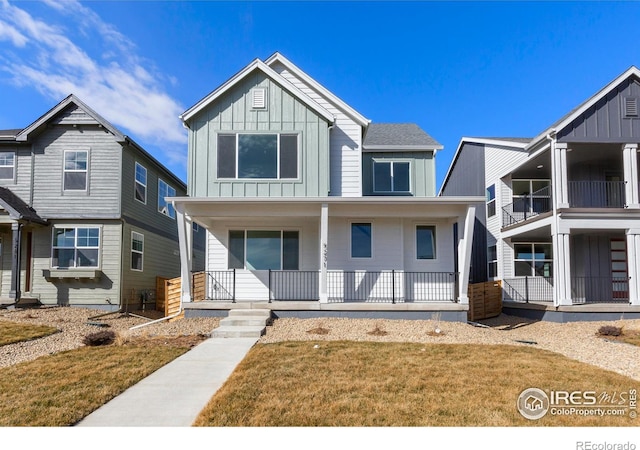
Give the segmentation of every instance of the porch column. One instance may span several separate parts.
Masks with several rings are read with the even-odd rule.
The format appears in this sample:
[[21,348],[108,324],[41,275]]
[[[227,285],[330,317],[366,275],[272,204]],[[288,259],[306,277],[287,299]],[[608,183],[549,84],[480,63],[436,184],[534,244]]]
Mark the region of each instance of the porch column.
[[469,304],[468,292],[469,274],[470,270],[472,247],[474,225],[475,223],[475,206],[468,206],[464,224],[464,236],[459,240],[458,247],[458,255],[459,267],[458,272],[459,280],[458,284],[459,288],[458,297],[458,301],[462,304]]
[[320,229],[320,269],[319,292],[319,303],[328,303],[327,263],[328,255],[328,204],[321,204]]
[[624,170],[625,192],[625,201],[626,207],[636,209],[640,208],[639,194],[638,159],[638,144],[625,144],[623,148],[623,162]]
[[12,264],[11,281],[9,297],[15,300],[16,302],[20,300],[21,296],[20,286],[21,282],[21,245],[22,223],[15,222],[11,224],[12,232]]
[[564,233],[555,233],[553,236],[553,243],[554,279],[554,306],[559,306],[572,305],[571,290],[570,252],[570,234]]
[[567,143],[555,143],[555,151],[552,152],[552,180],[553,190],[555,194],[554,202],[557,208],[568,208],[569,206],[567,162]]
[[174,203],[174,208],[176,212],[176,217],[178,232],[181,269],[181,298],[183,303],[192,301],[191,292],[192,249],[192,226],[191,221],[185,213],[183,205]]
[[627,230],[626,236],[627,240],[627,258],[629,282],[629,302],[633,305],[640,305],[640,254],[640,229]]

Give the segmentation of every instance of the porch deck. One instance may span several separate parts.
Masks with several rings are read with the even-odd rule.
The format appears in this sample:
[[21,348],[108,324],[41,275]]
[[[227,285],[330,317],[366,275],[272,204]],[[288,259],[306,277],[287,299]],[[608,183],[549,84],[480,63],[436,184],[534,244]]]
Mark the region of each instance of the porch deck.
[[536,320],[557,322],[562,323],[580,321],[614,321],[628,319],[640,319],[640,305],[630,305],[627,303],[602,303],[578,304],[556,307],[547,302],[532,302],[526,303],[503,300],[502,311],[504,314]]

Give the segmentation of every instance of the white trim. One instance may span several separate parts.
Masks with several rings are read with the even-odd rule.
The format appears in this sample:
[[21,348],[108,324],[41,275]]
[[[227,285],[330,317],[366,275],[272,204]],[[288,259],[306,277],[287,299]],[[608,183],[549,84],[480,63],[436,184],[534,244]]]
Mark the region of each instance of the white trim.
[[[418,222],[414,222],[413,231],[414,231],[413,236],[413,259],[418,262],[427,262],[425,261],[434,262],[438,262],[438,248],[439,246],[437,242],[438,230],[437,224],[432,223]],[[433,258],[418,258],[418,227],[429,227],[433,228]]]
[[[144,272],[144,234],[139,232],[133,231],[133,229],[131,233],[130,252],[130,270],[138,272]],[[133,268],[133,253],[141,254],[141,268],[139,269]],[[135,250],[133,247],[134,239],[134,235],[137,235],[141,238],[137,240],[142,242],[142,250]]]
[[[50,263],[49,265],[51,269],[77,269],[81,270],[88,269],[101,269],[101,262],[102,250],[101,252],[103,234],[102,225],[86,224],[88,225],[60,224],[54,224],[51,228],[51,242]],[[97,266],[77,266],[76,262],[78,246],[77,238],[78,240],[77,231],[79,229],[98,229],[98,247],[93,246],[79,247],[85,249],[98,249]],[[55,229],[74,229],[74,247],[58,247],[54,246],[55,240]],[[54,265],[53,261],[54,257],[54,249],[74,249],[74,255],[73,266],[62,266]]]
[[[146,167],[136,161],[134,168],[134,200],[139,202],[145,205],[147,204],[148,192],[148,171]],[[136,195],[137,191],[136,187],[139,182],[144,188],[145,195],[144,196],[144,201],[139,200]],[[144,169],[145,179],[145,184],[142,183],[137,180],[137,168],[138,166]]]
[[[394,159],[382,159],[372,158],[372,192],[386,194],[413,194],[413,165],[411,159],[402,158]],[[395,163],[405,163],[409,165],[409,188],[407,191],[399,190],[398,191],[394,190],[394,167]],[[377,164],[390,164],[390,174],[391,190],[388,191],[376,189],[375,166]]]
[[[175,207],[174,210],[174,216],[172,217],[170,213],[169,205],[173,206],[171,202],[166,200],[166,198],[175,198],[175,194],[177,193],[176,189],[169,184],[161,178],[158,178],[158,198],[157,211],[161,214],[165,216],[170,218],[175,219]],[[167,194],[171,194],[172,189],[174,195],[160,196],[160,183],[164,183],[167,187]],[[163,200],[166,206],[166,213],[162,211],[160,203],[161,198]]]
[[[349,241],[348,252],[348,260],[352,261],[373,260],[375,257],[374,247],[375,248],[374,241],[374,220],[366,219],[353,219],[348,221],[349,225],[348,230]],[[369,224],[371,232],[370,241],[370,257],[353,257],[353,224]]]
[[[90,149],[66,149],[63,151],[62,170],[62,189],[63,193],[80,193],[89,191],[90,161]],[[74,169],[66,169],[66,155],[71,152],[76,153],[86,152],[86,169],[82,170]],[[66,189],[65,176],[66,173],[85,173],[85,185],[84,189]]]
[[[227,253],[227,259],[226,264],[227,270],[233,270],[229,268],[230,243],[229,240],[229,233],[232,231],[243,231],[243,250],[244,260],[242,261],[243,267],[237,270],[247,270],[251,271],[260,270],[300,270],[301,263],[302,248],[302,231],[301,227],[287,227],[277,226],[263,227],[259,226],[243,227],[242,226],[236,227],[231,225],[225,227],[226,233],[226,242],[225,249]],[[280,269],[255,269],[247,267],[247,233],[250,231],[257,231],[280,232]],[[284,250],[283,246],[284,242],[284,232],[296,232],[298,235],[298,269],[284,269]]]

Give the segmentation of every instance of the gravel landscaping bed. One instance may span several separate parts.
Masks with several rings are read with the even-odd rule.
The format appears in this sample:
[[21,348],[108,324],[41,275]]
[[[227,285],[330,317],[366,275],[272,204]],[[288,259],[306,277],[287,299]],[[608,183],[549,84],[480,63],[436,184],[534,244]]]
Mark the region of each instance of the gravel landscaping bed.
[[[464,323],[415,320],[354,319],[331,318],[313,319],[277,319],[267,329],[267,333],[258,342],[264,344],[292,340],[317,341],[343,340],[393,342],[500,344],[531,346],[556,352],[571,358],[625,375],[640,381],[640,347],[622,343],[596,336],[598,329],[603,325],[621,326],[625,330],[640,330],[640,320],[633,320],[602,322],[578,322],[562,324],[532,321],[511,316],[502,315],[497,318],[482,321],[482,327]],[[0,368],[57,352],[82,346],[84,336],[105,329],[116,331],[124,337],[209,335],[219,324],[219,318],[192,318],[156,323],[133,331],[129,328],[149,321],[131,315],[113,314],[97,318],[103,311],[69,307],[46,307],[35,309],[0,311],[0,320],[49,325],[58,328],[60,332],[47,337],[0,347]],[[108,328],[92,325],[87,322],[106,324]]]

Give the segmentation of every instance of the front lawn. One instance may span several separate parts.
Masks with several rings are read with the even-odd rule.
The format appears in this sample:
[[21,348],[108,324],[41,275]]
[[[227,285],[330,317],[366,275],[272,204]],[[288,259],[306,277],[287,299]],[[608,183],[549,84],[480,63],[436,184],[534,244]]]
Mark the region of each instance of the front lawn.
[[0,320],[0,346],[44,337],[58,332],[58,328],[42,325],[36,325],[24,324],[2,320]]

